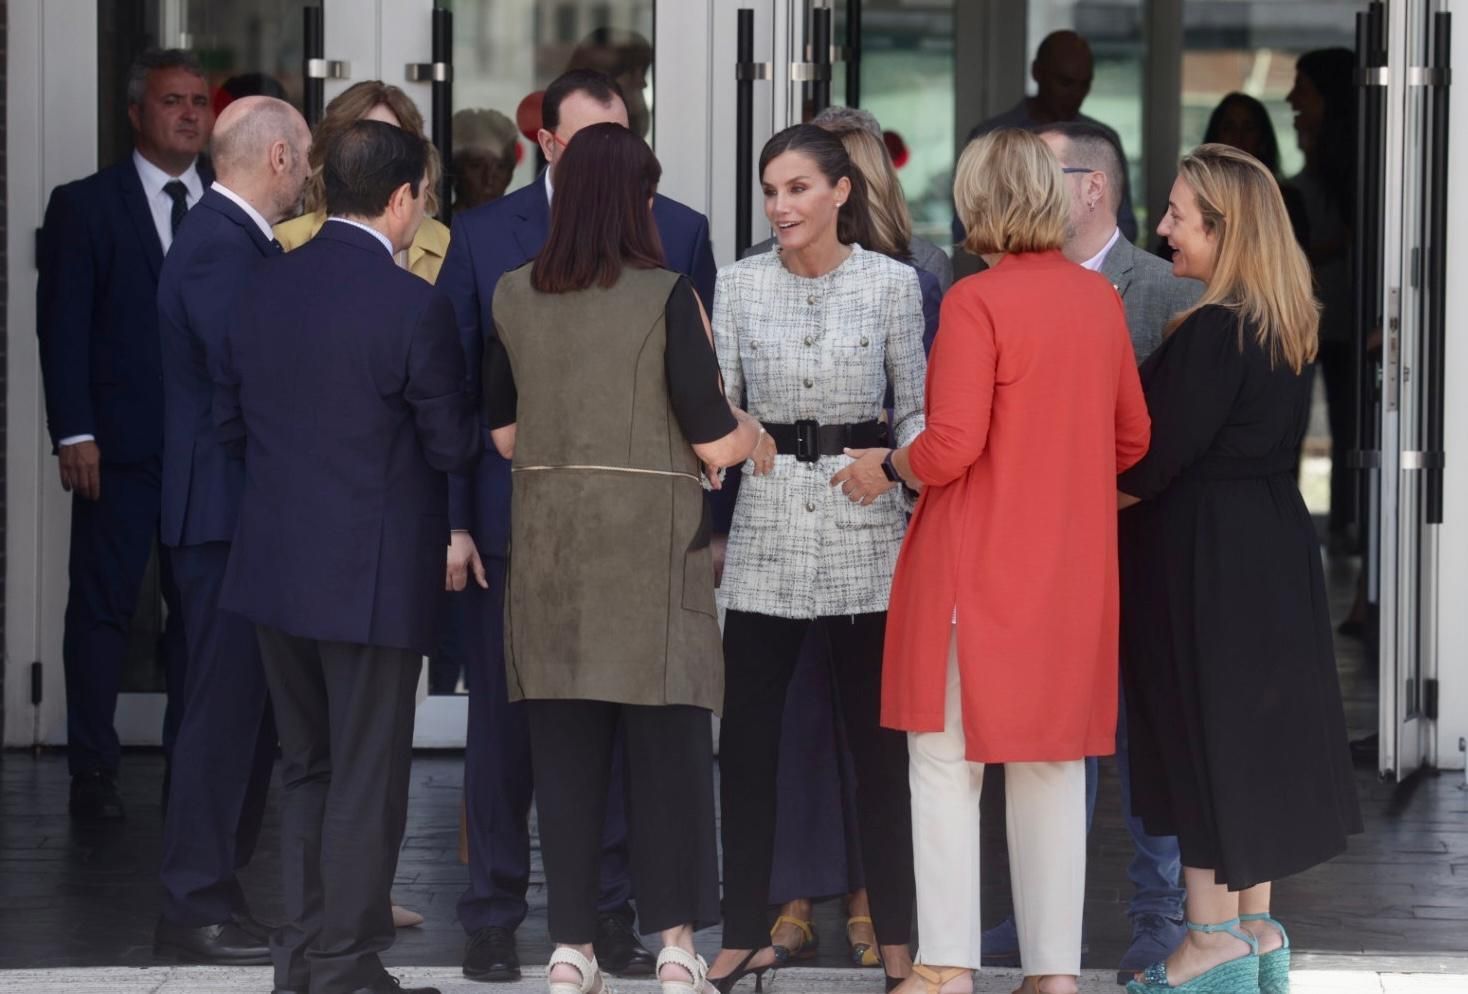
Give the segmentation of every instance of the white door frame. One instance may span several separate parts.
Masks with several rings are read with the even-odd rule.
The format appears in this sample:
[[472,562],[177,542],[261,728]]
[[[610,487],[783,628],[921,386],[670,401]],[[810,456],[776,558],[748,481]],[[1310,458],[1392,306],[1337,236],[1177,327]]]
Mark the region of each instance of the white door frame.
[[[68,586],[70,498],[62,491],[46,427],[35,322],[35,243],[46,203],[53,187],[97,171],[97,7],[88,0],[11,0],[8,9],[7,125],[7,192],[8,252],[6,420],[5,746],[63,743],[66,735],[64,676],[61,659],[62,622]],[[41,704],[32,705],[32,664],[40,662]]]

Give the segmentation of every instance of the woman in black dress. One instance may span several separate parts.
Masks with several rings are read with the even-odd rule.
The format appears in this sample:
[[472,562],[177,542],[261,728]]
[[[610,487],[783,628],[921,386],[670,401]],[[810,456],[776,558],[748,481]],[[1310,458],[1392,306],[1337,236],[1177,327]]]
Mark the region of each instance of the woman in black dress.
[[1292,235],[1277,182],[1258,160],[1234,148],[1210,143],[1184,158],[1159,232],[1174,248],[1174,273],[1204,281],[1208,288],[1141,370],[1154,432],[1149,455],[1118,479],[1124,505],[1137,504],[1122,514],[1122,646],[1132,744],[1133,807],[1151,834],[1178,835],[1186,880],[1189,935],[1165,963],[1154,964],[1127,987],[1134,994],[1166,990],[1284,994],[1288,989],[1288,939],[1269,913],[1270,882],[1327,860],[1345,849],[1347,835],[1360,830],[1317,538],[1295,482],[1296,456],[1310,410],[1310,379],[1301,373],[1317,352],[1318,312],[1307,261]]

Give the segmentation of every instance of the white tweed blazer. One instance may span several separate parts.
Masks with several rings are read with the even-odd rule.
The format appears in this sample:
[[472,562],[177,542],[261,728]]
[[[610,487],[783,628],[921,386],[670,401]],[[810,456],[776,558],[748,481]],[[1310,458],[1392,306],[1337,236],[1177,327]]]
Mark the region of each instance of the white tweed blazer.
[[[923,394],[926,366],[922,342],[924,323],[918,277],[910,266],[854,245],[847,260],[827,275],[812,279],[790,274],[774,251],[742,260],[719,271],[712,324],[727,396],[763,422],[786,423],[812,418],[824,424],[848,424],[878,419],[889,381],[894,392],[893,433],[898,446],[911,441],[923,428]],[[753,476],[751,461],[744,464],[718,600],[729,609],[802,619],[885,611],[909,507],[899,487],[863,508],[829,485],[830,478],[852,460],[842,455],[823,456],[815,463],[799,463],[793,455],[780,454],[770,475]]]

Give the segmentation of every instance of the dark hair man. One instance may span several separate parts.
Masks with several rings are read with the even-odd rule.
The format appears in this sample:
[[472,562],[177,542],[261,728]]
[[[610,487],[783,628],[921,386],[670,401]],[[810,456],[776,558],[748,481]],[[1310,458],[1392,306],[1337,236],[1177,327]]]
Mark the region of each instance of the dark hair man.
[[[528,818],[533,791],[526,720],[520,706],[509,703],[505,679],[502,620],[510,490],[509,463],[489,446],[487,428],[483,434],[488,449],[475,474],[451,480],[450,525],[469,529],[491,577],[488,591],[472,586],[452,596],[471,597],[464,640],[466,681],[470,690],[465,780],[471,881],[458,906],[459,919],[470,936],[464,960],[464,975],[476,980],[513,981],[521,975],[513,933],[528,912],[525,897],[530,872]],[[580,128],[601,123],[629,124],[627,108],[616,82],[600,72],[581,68],[558,77],[545,91],[538,142],[550,166],[540,176],[517,191],[460,215],[435,290],[453,304],[477,395],[484,336],[493,332],[492,300],[500,277],[534,259],[547,238],[557,164],[565,147]],[[613,773],[603,851],[596,959],[610,973],[651,975],[655,960],[633,934],[621,775]],[[706,307],[711,307],[715,271],[706,217],[659,194],[652,207],[669,269],[688,275]]]
[[[62,486],[73,495],[68,597],[63,644],[72,817],[86,821],[120,821],[126,814],[115,785],[121,752],[113,721],[132,620],[159,527],[163,397],[156,297],[160,267],[186,212],[200,199],[213,174],[201,157],[213,123],[207,85],[196,59],[185,51],[144,52],[130,67],[127,88],[135,148],[129,159],[52,192],[38,249],[37,326],[49,432],[57,452]],[[161,573],[169,620],[160,649],[167,673],[168,705],[162,738],[170,753],[182,698],[185,652],[171,569],[165,560]]]
[[393,256],[408,247],[424,217],[429,146],[402,128],[363,119],[334,138],[323,165],[328,220],[308,245],[264,263],[243,297],[223,350],[228,359],[215,396],[216,419],[227,438],[245,432],[245,482],[219,605],[254,622],[282,751],[281,849],[287,922],[271,941],[277,992],[321,994],[438,994],[431,988],[401,988],[378,957],[394,940],[389,891],[406,822],[415,690],[423,656],[434,648],[449,537],[446,473],[470,469],[482,449],[450,308],[422,279],[396,266]]
[[310,132],[302,115],[283,100],[248,95],[227,105],[215,125],[212,148],[217,178],[185,223],[161,271],[158,300],[165,392],[162,538],[180,590],[189,661],[188,697],[178,735],[164,826],[161,877],[166,898],[155,934],[155,952],[188,961],[239,964],[269,963],[268,932],[251,914],[235,874],[250,861],[257,839],[274,762],[276,735],[253,628],[244,617],[219,609],[218,601],[234,531],[244,473],[241,455],[218,438],[212,415],[214,377],[225,361],[221,349],[244,288],[263,261],[280,253],[271,226],[298,210],[309,169]]

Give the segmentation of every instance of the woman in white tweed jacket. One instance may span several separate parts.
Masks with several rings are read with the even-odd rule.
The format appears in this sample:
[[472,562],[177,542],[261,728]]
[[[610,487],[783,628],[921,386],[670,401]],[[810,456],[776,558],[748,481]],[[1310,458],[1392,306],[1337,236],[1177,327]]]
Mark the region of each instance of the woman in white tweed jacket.
[[[859,827],[874,924],[889,976],[907,976],[913,889],[906,741],[879,726],[881,656],[890,583],[905,529],[909,498],[897,482],[866,505],[851,502],[830,480],[851,461],[842,451],[905,442],[923,430],[924,324],[918,279],[912,267],[860,246],[869,224],[864,185],[838,138],[819,128],[800,124],[773,137],[760,156],[766,213],[778,234],[781,249],[736,263],[719,273],[712,324],[727,394],[756,416],[767,430],[744,468],[723,571],[720,601],[728,609],[724,632],[726,687],[720,746],[724,866],[725,948],[710,969],[710,980],[725,989],[741,975],[780,965],[765,920],[774,843],[777,769],[785,694],[807,627],[823,624],[832,642],[836,685],[857,770]],[[889,383],[895,403],[891,426],[879,422]]]

